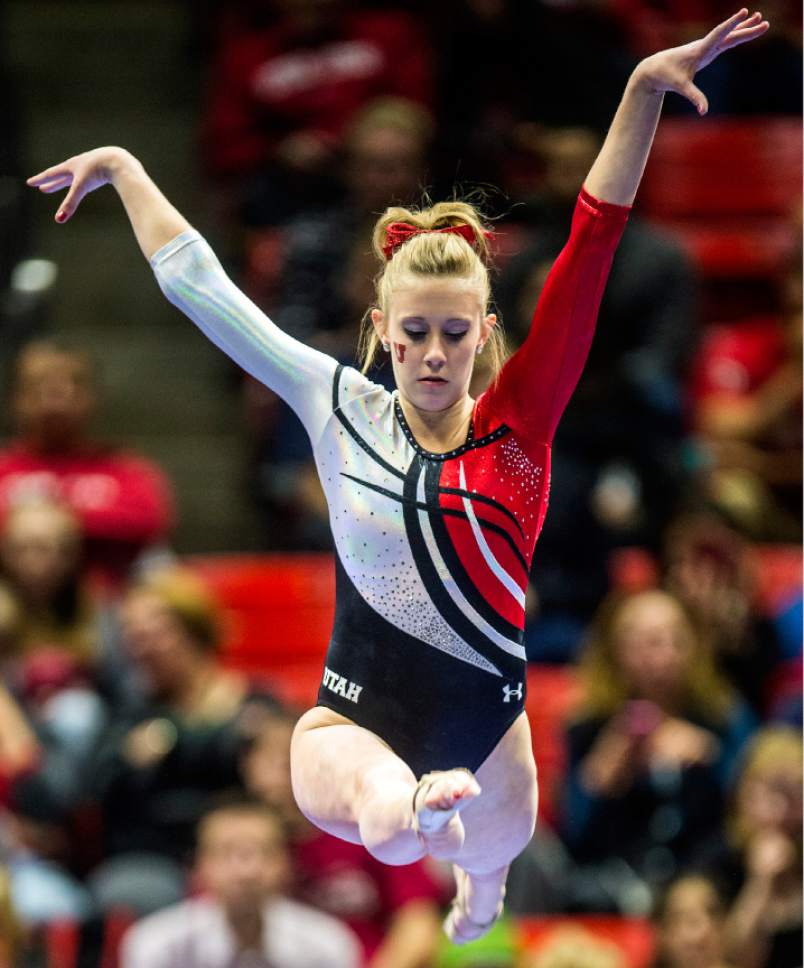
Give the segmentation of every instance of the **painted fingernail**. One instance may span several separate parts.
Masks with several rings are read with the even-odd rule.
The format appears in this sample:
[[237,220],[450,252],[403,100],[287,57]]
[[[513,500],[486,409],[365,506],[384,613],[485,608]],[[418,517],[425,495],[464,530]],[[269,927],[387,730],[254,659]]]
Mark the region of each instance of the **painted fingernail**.
[[66,216],[66,212],[62,210],[57,213],[56,217],[56,221],[59,222],[63,222]]

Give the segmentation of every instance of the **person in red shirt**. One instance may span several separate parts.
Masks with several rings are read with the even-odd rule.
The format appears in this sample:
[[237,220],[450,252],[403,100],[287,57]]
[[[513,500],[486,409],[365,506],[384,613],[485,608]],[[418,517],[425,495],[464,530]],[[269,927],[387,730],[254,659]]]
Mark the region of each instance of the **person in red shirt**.
[[97,381],[91,355],[48,340],[28,344],[18,356],[14,372],[11,406],[17,433],[0,452],[0,518],[13,507],[40,497],[65,504],[77,515],[84,532],[87,570],[93,583],[105,589],[118,589],[141,554],[164,540],[173,523],[173,497],[169,482],[156,464],[92,438],[89,427],[98,405]]
[[260,9],[238,17],[230,14],[210,71],[206,109],[201,135],[206,167],[213,177],[231,186],[247,220],[261,224],[279,224],[299,210],[299,202],[328,201],[337,190],[331,179],[331,168],[345,130],[360,109],[376,97],[397,96],[428,106],[432,100],[432,60],[425,28],[414,16],[404,12],[356,10],[341,0],[316,3],[282,0],[271,5],[273,16]]
[[389,866],[378,861],[363,846],[341,840],[317,829],[302,815],[293,797],[290,770],[290,744],[296,718],[288,714],[271,712],[265,718],[241,760],[241,774],[250,793],[266,801],[281,814],[290,832],[296,898],[343,920],[357,935],[363,946],[366,965],[375,968],[417,968],[430,963],[438,942],[440,903],[445,893],[423,860],[403,866]]

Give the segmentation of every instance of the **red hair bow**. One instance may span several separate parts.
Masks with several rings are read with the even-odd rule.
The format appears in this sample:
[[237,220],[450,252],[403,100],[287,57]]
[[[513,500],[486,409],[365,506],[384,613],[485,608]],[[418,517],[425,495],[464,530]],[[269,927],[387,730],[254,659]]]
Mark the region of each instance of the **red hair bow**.
[[[404,222],[393,222],[388,225],[386,231],[386,240],[382,250],[387,262],[400,246],[414,236],[426,232],[457,234],[466,240],[469,244],[474,246],[477,241],[476,233],[470,225],[464,224],[434,229],[423,229]],[[488,238],[493,237],[493,233],[483,230],[483,237]]]

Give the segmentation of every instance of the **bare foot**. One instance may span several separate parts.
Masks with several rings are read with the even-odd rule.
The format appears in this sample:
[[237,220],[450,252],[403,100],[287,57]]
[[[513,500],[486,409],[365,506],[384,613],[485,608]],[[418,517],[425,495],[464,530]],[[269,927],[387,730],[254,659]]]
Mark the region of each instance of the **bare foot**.
[[481,793],[481,788],[470,771],[463,769],[454,769],[449,771],[425,774],[420,780],[413,798],[413,829],[432,857],[447,859],[456,856],[463,844],[464,836],[463,826],[458,812]]
[[505,879],[503,875],[501,884],[496,877],[477,879],[473,882],[469,875],[457,865],[452,865],[456,883],[456,896],[443,925],[446,936],[456,945],[461,945],[477,939],[486,934],[501,916],[505,894]]

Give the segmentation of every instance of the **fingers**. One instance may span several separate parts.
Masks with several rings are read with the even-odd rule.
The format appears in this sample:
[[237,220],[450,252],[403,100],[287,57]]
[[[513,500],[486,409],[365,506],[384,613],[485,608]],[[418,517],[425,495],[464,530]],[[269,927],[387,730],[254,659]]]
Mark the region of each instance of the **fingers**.
[[[48,181],[43,182],[33,187],[38,187],[41,192],[49,194],[63,189],[69,186],[72,182],[72,175],[68,174],[54,178]],[[30,184],[30,179],[28,183]]]
[[66,175],[71,175],[70,170],[66,167],[66,163],[62,163],[50,167],[39,173],[28,178],[26,184],[32,187],[40,187],[42,184],[50,181],[57,177],[62,177]]
[[748,8],[743,8],[723,22],[719,24],[710,31],[706,39],[718,42],[725,38],[735,28],[748,18]]
[[747,21],[741,24],[739,28],[731,31],[721,43],[722,49],[728,49],[755,39],[765,33],[769,28],[769,22],[761,19],[761,14],[758,12]]
[[723,49],[727,49],[741,43],[752,40],[766,32],[770,24],[762,19],[762,15],[758,10],[749,16],[747,11],[744,7],[740,12],[714,28],[706,38],[707,44],[717,45]]

